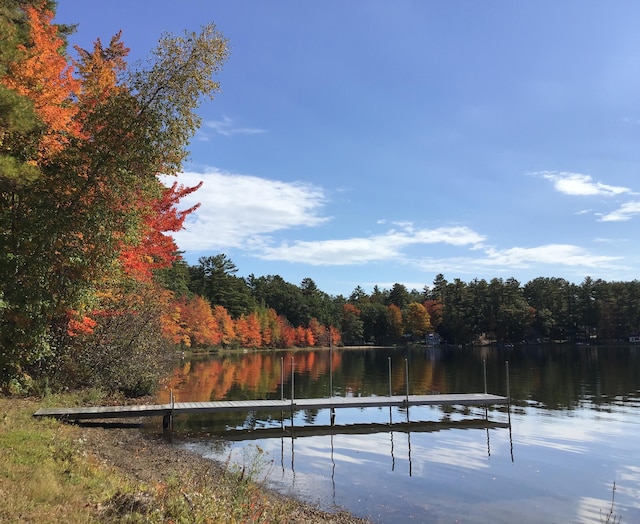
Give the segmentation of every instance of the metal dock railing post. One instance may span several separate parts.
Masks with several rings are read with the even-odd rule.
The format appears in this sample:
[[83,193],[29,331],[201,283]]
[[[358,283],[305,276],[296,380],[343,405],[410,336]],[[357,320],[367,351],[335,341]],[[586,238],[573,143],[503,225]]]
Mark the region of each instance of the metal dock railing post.
[[509,400],[509,404],[510,402],[510,387],[509,368],[509,362],[507,359],[506,364],[506,381],[507,397]]
[[294,357],[291,357],[291,405],[293,409],[294,399],[294,368],[295,364],[294,361]]
[[[291,360],[291,405],[290,403],[291,411],[291,428],[293,432],[294,422],[294,368],[295,364],[294,362],[294,358],[292,355]],[[292,446],[293,444],[293,438],[292,440]],[[292,459],[293,461],[293,456]]]
[[408,364],[408,360],[409,359],[405,358],[405,371],[406,391],[406,399],[407,403],[409,399],[409,377]]
[[389,387],[389,397],[393,396],[392,395],[392,361],[390,355],[388,358],[388,367]]
[[[284,357],[281,356],[281,388],[280,386],[281,392],[281,401],[284,401]],[[285,411],[281,410],[281,429],[284,429],[284,412]]]
[[483,359],[483,365],[484,383],[484,394],[487,394],[487,378],[486,363],[486,359]]
[[332,373],[333,365],[332,367],[333,359],[333,353],[332,336],[331,331],[329,331],[330,351],[330,361],[329,365],[330,371],[329,397],[331,398],[333,395],[333,377]]

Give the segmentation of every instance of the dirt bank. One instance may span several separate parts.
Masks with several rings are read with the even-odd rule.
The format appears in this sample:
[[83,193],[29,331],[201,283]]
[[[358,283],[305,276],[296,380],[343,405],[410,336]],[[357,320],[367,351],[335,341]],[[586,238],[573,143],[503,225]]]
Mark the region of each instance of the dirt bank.
[[[205,473],[212,476],[223,475],[223,465],[167,443],[160,435],[148,435],[135,427],[122,427],[112,422],[100,425],[96,422],[89,426],[83,425],[79,427],[85,450],[99,462],[117,468],[123,476],[142,483],[156,484],[174,479]],[[286,523],[309,523],[362,524],[368,521],[354,517],[342,510],[331,513],[320,510],[309,504],[286,497],[263,488],[266,505],[287,506]]]

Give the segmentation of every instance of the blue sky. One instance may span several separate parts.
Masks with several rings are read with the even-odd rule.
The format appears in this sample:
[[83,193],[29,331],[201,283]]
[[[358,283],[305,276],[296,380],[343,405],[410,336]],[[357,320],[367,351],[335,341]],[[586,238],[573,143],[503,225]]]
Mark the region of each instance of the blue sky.
[[277,274],[296,285],[309,276],[327,293],[349,295],[356,286],[390,288],[395,282],[420,290],[439,274],[464,280],[516,277],[523,284],[536,277],[562,277],[579,284],[585,277],[630,281],[638,277],[640,246],[636,232],[640,223],[640,83],[640,1],[543,0],[534,2],[397,0],[326,1],[114,0],[100,4],[83,0],[59,0],[57,22],[80,24],[70,43],[89,48],[97,36],[105,42],[121,28],[132,61],[146,58],[162,32],[181,33],[212,21],[230,42],[230,56],[218,78],[222,92],[199,108],[204,124],[191,144],[191,158],[179,180],[190,185],[204,180],[203,187],[183,204],[202,203],[175,238],[189,263],[196,264],[199,257],[224,253],[238,266],[240,276]]

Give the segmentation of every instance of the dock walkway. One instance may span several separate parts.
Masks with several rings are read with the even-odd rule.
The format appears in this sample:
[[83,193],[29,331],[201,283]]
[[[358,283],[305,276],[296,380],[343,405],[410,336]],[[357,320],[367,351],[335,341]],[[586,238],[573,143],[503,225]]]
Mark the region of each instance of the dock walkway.
[[38,417],[50,417],[71,420],[143,417],[157,416],[170,417],[181,414],[212,413],[230,411],[296,411],[312,409],[360,408],[377,407],[393,407],[406,408],[414,406],[449,406],[453,405],[480,406],[509,404],[509,397],[483,393],[474,394],[445,394],[357,397],[300,398],[292,400],[283,399],[197,402],[172,402],[167,404],[106,406],[41,408],[33,416]]

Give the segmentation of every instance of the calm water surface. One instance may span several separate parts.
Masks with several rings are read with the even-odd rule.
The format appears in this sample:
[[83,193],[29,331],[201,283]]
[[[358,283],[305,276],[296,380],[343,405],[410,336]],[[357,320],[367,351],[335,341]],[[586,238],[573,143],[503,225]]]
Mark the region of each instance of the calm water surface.
[[337,409],[335,429],[331,429],[328,409],[295,414],[292,439],[290,413],[239,413],[223,416],[190,416],[177,419],[174,442],[209,457],[251,466],[259,463],[262,477],[277,490],[317,503],[328,510],[337,505],[379,523],[416,522],[455,522],[478,523],[514,522],[605,523],[616,482],[614,514],[622,517],[622,523],[640,523],[640,347],[528,347],[518,348],[439,349],[358,349],[265,353],[223,354],[205,359],[186,360],[177,371],[171,386],[179,402],[290,397],[293,384],[295,398],[314,397],[337,396],[389,395],[389,361],[393,394],[404,394],[407,389],[405,360],[409,370],[409,391],[413,394],[483,392],[485,367],[488,393],[507,394],[507,364],[512,407],[489,408],[411,408],[409,412],[390,408]]

